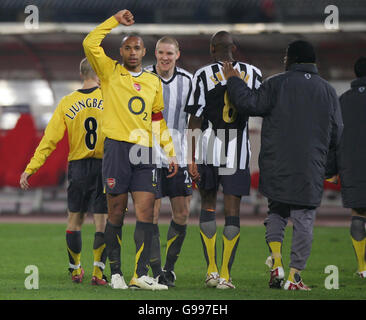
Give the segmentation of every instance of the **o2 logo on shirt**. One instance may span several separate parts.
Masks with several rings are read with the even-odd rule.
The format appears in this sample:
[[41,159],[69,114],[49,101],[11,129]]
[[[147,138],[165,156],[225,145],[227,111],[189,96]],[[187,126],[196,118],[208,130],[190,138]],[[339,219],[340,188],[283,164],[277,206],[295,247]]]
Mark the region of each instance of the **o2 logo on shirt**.
[[358,87],[360,88],[358,89],[360,93],[363,93],[365,91],[365,87],[363,85],[362,87]]
[[143,113],[144,114],[143,119],[145,122],[147,119],[147,112],[144,112],[145,108],[145,102],[142,97],[137,96],[131,97],[128,103],[128,108],[131,113],[135,115],[139,115]]

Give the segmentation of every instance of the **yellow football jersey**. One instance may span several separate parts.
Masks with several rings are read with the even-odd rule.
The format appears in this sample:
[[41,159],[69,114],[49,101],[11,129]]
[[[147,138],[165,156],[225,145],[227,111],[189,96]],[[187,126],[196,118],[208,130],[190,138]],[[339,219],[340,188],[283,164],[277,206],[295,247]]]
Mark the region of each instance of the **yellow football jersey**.
[[[120,141],[124,141],[149,147],[152,147],[152,113],[160,113],[164,108],[161,80],[157,75],[148,71],[144,71],[138,76],[132,76],[128,70],[117,61],[110,58],[105,54],[103,48],[99,45],[106,35],[115,27],[120,24],[113,16],[98,26],[84,39],[83,44],[84,50],[87,58],[100,79],[105,108],[103,117],[103,131],[106,137]],[[160,141],[163,146],[172,143],[171,137]],[[174,148],[170,148],[169,155],[174,155]]]
[[25,171],[30,174],[35,173],[45,162],[47,158],[53,151],[56,147],[57,143],[63,138],[66,129],[68,133],[69,149],[68,161],[89,158],[93,158],[102,159],[103,155],[104,141],[105,137],[101,130],[101,126],[104,104],[100,88],[92,88],[75,91],[68,95],[62,98],[54,112],[53,115],[46,128],[42,139]]

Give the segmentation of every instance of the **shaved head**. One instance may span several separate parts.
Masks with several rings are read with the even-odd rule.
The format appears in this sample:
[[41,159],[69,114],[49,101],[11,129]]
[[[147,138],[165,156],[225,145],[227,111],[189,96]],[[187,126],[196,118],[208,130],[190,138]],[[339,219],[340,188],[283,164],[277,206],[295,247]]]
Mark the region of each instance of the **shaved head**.
[[217,59],[226,60],[232,61],[232,54],[236,49],[236,45],[235,47],[234,41],[230,33],[226,31],[219,31],[212,36],[210,42],[210,52],[213,57],[217,60]]
[[121,48],[127,40],[132,38],[139,39],[141,44],[142,44],[143,47],[144,45],[143,39],[138,35],[136,34],[132,34],[124,36],[121,43]]
[[230,50],[231,48],[234,44],[233,38],[232,38],[231,34],[225,31],[220,31],[216,33],[211,37],[210,45],[219,50]]

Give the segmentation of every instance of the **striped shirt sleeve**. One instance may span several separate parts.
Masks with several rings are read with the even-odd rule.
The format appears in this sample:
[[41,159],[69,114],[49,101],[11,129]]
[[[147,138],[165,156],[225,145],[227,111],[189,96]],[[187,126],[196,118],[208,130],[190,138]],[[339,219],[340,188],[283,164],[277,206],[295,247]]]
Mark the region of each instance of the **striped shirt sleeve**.
[[193,78],[192,83],[192,88],[188,103],[184,111],[188,113],[197,117],[201,116],[204,110],[206,103],[204,85],[202,73],[196,73]]

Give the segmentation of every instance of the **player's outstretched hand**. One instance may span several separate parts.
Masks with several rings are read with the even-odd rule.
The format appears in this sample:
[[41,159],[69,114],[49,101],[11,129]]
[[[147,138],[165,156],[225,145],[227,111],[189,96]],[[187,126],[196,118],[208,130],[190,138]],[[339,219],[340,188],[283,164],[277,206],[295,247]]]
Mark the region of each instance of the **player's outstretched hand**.
[[24,171],[21,175],[20,180],[20,185],[22,189],[27,190],[29,188],[29,184],[28,179],[31,175],[25,172]]
[[169,163],[169,169],[168,169],[170,173],[171,174],[167,175],[167,178],[170,178],[176,175],[178,171],[178,166],[176,157],[171,157],[168,159]]
[[200,178],[200,173],[199,175],[197,164],[194,162],[190,163],[192,164],[188,164],[188,171],[193,181],[198,182],[199,182]]
[[134,17],[130,11],[126,9],[125,9],[116,13],[114,16],[119,23],[126,26],[130,26],[130,25],[134,24]]
[[239,74],[238,70],[234,69],[231,62],[224,62],[223,65],[223,71],[224,75],[227,80],[231,77],[239,77],[240,79],[240,72]]

